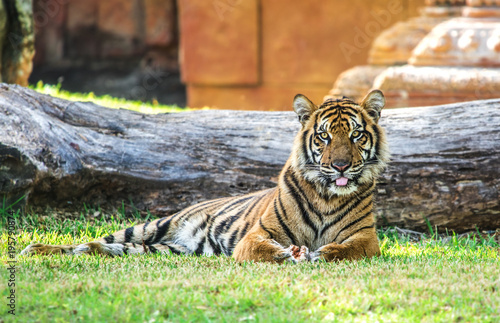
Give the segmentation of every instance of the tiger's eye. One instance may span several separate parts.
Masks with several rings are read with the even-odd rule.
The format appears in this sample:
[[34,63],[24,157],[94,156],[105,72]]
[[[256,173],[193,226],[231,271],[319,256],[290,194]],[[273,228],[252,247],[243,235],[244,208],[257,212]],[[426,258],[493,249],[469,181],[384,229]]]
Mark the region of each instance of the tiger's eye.
[[353,137],[351,138],[356,138],[360,136],[361,135],[360,131],[355,130],[356,131],[353,131],[351,136]]
[[320,137],[323,139],[328,139],[329,138],[328,133],[324,132],[322,132],[321,134],[320,132]]

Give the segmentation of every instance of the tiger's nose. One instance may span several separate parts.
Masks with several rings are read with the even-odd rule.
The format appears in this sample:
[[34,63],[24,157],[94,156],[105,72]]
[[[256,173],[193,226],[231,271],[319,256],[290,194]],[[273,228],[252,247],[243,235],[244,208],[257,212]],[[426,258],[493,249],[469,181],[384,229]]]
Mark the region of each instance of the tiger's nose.
[[332,162],[332,167],[339,171],[345,171],[343,170],[347,169],[350,165],[351,164],[345,161],[337,161],[333,163]]

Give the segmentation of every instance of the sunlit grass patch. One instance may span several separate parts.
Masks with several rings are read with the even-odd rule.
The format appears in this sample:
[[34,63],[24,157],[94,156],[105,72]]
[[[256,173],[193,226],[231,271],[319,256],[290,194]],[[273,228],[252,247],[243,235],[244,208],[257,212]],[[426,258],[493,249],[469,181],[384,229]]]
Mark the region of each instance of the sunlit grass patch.
[[180,107],[175,105],[166,105],[158,103],[155,99],[151,102],[145,102],[113,97],[109,95],[96,96],[93,92],[87,93],[70,92],[61,89],[61,84],[53,85],[45,84],[40,80],[36,85],[32,85],[29,87],[40,93],[72,101],[89,101],[102,106],[110,108],[119,109],[121,108],[149,114],[166,113],[188,111],[189,109]]
[[[140,322],[419,322],[496,322],[500,320],[500,249],[495,239],[471,237],[428,237],[414,242],[380,230],[382,256],[354,262],[285,264],[254,263],[250,262],[239,264],[229,257],[205,257],[152,254],[120,257],[84,256],[49,256],[18,257],[16,289],[18,299],[16,320],[6,314],[7,307],[0,308],[0,316],[4,321],[43,322],[105,322],[109,321]],[[98,210],[86,208],[79,214],[64,217],[59,214],[40,215],[15,213],[18,252],[31,243],[78,243],[85,242],[144,221],[138,213],[128,218],[123,211],[105,215]],[[6,233],[3,217],[0,235],[0,260],[6,265]],[[8,272],[0,271],[0,286],[6,282]],[[0,289],[0,297],[7,297],[6,289]]]

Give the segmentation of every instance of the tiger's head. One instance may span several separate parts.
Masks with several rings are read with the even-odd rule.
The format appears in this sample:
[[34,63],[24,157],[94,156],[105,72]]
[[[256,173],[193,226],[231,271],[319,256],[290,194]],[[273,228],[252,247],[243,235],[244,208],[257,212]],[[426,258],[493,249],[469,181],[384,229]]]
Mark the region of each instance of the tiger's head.
[[384,94],[378,90],[373,90],[358,104],[348,99],[328,99],[318,107],[302,94],[295,95],[294,107],[302,126],[295,140],[292,159],[292,167],[296,170],[309,182],[314,184],[319,193],[327,197],[335,195],[347,195],[356,191],[361,185],[373,182],[385,167],[389,158],[389,154],[383,129],[378,125],[381,110],[385,104]]

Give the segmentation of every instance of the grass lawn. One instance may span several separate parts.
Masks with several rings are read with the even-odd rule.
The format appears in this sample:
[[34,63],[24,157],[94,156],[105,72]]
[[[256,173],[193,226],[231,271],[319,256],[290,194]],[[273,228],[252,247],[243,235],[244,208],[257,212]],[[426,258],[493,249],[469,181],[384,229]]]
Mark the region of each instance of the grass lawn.
[[[9,236],[6,211],[0,217],[0,259],[4,266],[0,272],[0,322],[316,322],[500,322],[500,248],[494,237],[467,238],[447,237],[421,239],[418,243],[397,235],[394,230],[380,230],[382,257],[355,262],[287,264],[248,263],[240,264],[227,257],[207,257],[146,255],[115,258],[92,256],[52,256],[17,257],[15,277],[15,316],[8,313],[9,281],[7,240]],[[59,215],[45,216],[15,214],[15,246],[17,253],[30,243],[38,242],[55,244],[85,242],[144,220],[137,216],[127,219],[120,213],[111,215],[97,213],[93,210],[86,210],[65,220]]]
[[147,102],[127,100],[122,98],[118,98],[107,95],[97,96],[92,93],[85,93],[71,92],[61,89],[61,84],[55,85],[44,84],[44,83],[40,81],[36,84],[30,86],[30,88],[40,93],[72,101],[90,101],[94,103],[105,107],[118,109],[121,108],[149,114],[164,113],[187,111],[188,109],[179,107],[175,105],[169,105],[159,104],[155,99],[151,102]]

